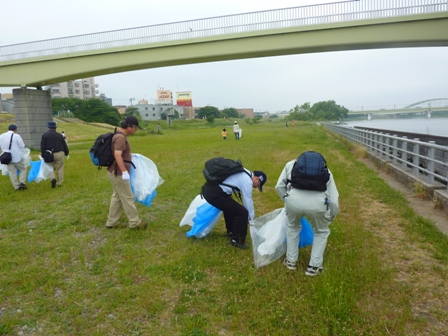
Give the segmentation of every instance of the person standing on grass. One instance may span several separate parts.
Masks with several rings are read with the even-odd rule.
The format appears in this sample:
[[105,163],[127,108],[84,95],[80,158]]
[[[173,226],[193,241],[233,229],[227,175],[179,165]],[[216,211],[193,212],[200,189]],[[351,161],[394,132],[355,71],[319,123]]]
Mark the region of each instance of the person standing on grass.
[[238,124],[237,121],[234,121],[233,129],[235,137],[235,140],[239,140],[240,136],[238,135],[240,135],[239,131],[240,129]]
[[[207,181],[202,188],[202,193],[204,198],[207,202],[223,212],[227,233],[227,237],[231,237],[230,245],[242,249],[248,249],[248,245],[245,242],[247,234],[247,224],[253,225],[255,215],[252,197],[252,188],[257,188],[262,192],[262,187],[267,180],[266,174],[261,171],[255,171],[251,172],[245,168],[245,172],[240,172],[229,176],[220,184],[215,184]],[[236,187],[241,193],[243,205],[233,199],[232,195]]]
[[279,178],[275,188],[276,191],[284,203],[288,221],[286,229],[287,247],[286,257],[282,263],[290,270],[297,270],[299,236],[301,229],[301,220],[304,215],[309,220],[314,229],[314,240],[312,246],[310,261],[305,272],[306,276],[315,276],[323,272],[323,256],[326,246],[328,237],[330,233],[329,226],[336,215],[338,211],[338,199],[339,195],[332,174],[328,168],[328,173],[330,174],[325,191],[307,190],[292,187],[291,182],[291,173],[297,160],[295,159],[286,164]]
[[127,116],[121,123],[121,127],[117,129],[116,134],[113,136],[111,145],[115,160],[107,169],[108,171],[107,175],[113,187],[113,191],[110,203],[108,219],[106,223],[106,228],[110,229],[118,227],[118,222],[121,216],[122,208],[128,219],[130,229],[146,229],[147,223],[140,220],[137,209],[135,205],[134,198],[130,184],[130,176],[129,172],[132,161],[131,146],[126,137],[132,135],[136,132],[137,128],[141,129],[138,124],[138,120],[133,116]]
[[57,124],[53,121],[49,121],[47,125],[48,131],[43,134],[41,138],[40,148],[43,158],[46,151],[51,151],[54,158],[54,162],[46,162],[54,167],[53,177],[51,180],[51,188],[55,188],[56,186],[61,187],[64,179],[64,154],[68,160],[69,158],[69,150],[66,141],[61,133],[56,132]]
[[65,133],[64,132],[63,130],[62,133],[61,133],[66,143],[68,144],[67,137]]
[[[15,190],[23,190],[28,189],[25,183],[26,182],[27,172],[25,161],[25,158],[22,151],[25,147],[23,140],[19,134],[17,134],[17,127],[14,123],[8,126],[8,131],[0,136],[0,145],[2,152],[10,152],[12,158],[11,162],[7,165],[10,178],[12,184]],[[19,182],[17,179],[17,170],[19,171]]]
[[227,134],[227,132],[225,128],[224,128],[221,133],[223,140],[226,140]]

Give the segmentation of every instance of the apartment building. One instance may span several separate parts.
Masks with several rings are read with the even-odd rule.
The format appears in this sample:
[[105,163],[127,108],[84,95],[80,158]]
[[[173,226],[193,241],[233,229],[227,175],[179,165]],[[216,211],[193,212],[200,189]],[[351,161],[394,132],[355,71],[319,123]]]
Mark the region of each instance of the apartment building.
[[183,119],[185,118],[184,113],[184,106],[171,105],[163,104],[145,104],[144,102],[140,103],[131,107],[137,108],[142,119],[143,120],[159,120],[162,118],[162,114],[169,115],[173,115],[175,110],[179,114],[179,118]]
[[93,77],[84,79],[71,81],[49,85],[45,89],[51,90],[50,91],[52,98],[77,98],[85,100],[96,97],[99,92],[97,89],[99,84],[95,84]]

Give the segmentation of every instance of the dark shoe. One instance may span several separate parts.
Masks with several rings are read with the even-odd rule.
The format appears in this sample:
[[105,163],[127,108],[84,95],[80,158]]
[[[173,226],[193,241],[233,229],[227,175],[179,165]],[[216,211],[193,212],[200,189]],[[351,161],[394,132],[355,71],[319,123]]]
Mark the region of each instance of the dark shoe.
[[226,237],[227,237],[231,238],[233,233],[234,232],[228,232],[226,233]]
[[324,268],[322,266],[318,267],[315,267],[308,265],[307,269],[305,273],[305,275],[314,277],[324,272]]
[[54,177],[51,181],[51,188],[55,188],[56,186],[56,180]]
[[129,228],[132,230],[143,230],[147,228],[148,224],[149,223],[144,222],[140,222],[137,226],[131,227]]
[[243,243],[238,243],[234,240],[233,239],[230,241],[230,245],[238,248],[243,249],[245,250],[249,248],[249,246],[247,244]]
[[19,185],[19,189],[26,190],[24,189],[28,189],[28,188],[24,183],[20,183]]
[[296,263],[288,261],[286,257],[283,261],[283,265],[289,269],[290,270],[296,270],[297,268],[297,267]]

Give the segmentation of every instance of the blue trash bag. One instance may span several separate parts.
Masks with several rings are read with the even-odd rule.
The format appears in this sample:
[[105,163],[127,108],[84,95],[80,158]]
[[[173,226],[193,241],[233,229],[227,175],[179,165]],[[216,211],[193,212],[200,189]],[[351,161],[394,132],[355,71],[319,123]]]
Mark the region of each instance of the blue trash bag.
[[157,193],[155,189],[151,194],[147,195],[145,199],[143,200],[136,199],[138,198],[134,196],[134,200],[142,204],[147,206],[148,207],[150,206]]
[[301,222],[302,228],[299,237],[299,248],[305,247],[307,246],[312,245],[314,237],[314,232],[311,225],[305,217],[302,217]]
[[195,236],[198,238],[202,238],[211,231],[218,221],[221,214],[221,211],[208,203],[205,203],[197,208],[196,215],[193,219],[193,225],[191,230],[186,233],[187,237]]
[[30,165],[31,167],[28,174],[27,179],[29,183],[33,182],[36,178],[37,177],[40,170],[42,161],[40,160],[38,161],[30,161]]

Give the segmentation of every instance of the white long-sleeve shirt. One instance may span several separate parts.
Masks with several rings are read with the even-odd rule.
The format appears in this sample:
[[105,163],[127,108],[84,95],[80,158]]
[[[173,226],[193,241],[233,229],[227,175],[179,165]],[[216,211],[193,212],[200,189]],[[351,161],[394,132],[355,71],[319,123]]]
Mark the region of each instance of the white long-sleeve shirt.
[[[14,131],[7,131],[7,132],[0,135],[0,147],[3,153],[4,152],[11,152],[12,159],[11,163],[16,163],[20,161],[23,157],[23,152],[22,150],[25,146],[23,140],[19,134],[12,132]],[[9,151],[9,146],[11,138],[11,135],[14,133],[12,140],[11,148]]]
[[[245,169],[247,173],[243,172],[231,175],[222,183],[237,187],[240,191],[242,196],[243,206],[248,210],[249,214],[249,220],[255,219],[254,205],[253,204],[252,195],[253,187],[252,174],[249,170]],[[230,196],[233,192],[231,188],[220,184],[221,189]]]
[[[305,193],[310,193],[310,196],[316,193],[325,193],[325,196],[328,198],[330,210],[333,217],[338,213],[339,207],[338,201],[339,195],[336,185],[333,178],[333,174],[331,172],[329,168],[330,178],[327,184],[327,190],[323,192],[307,190],[301,190]],[[288,193],[292,187],[288,182],[291,178],[291,174],[296,158],[286,164],[280,176],[276,185],[275,189],[278,194],[282,199]]]

